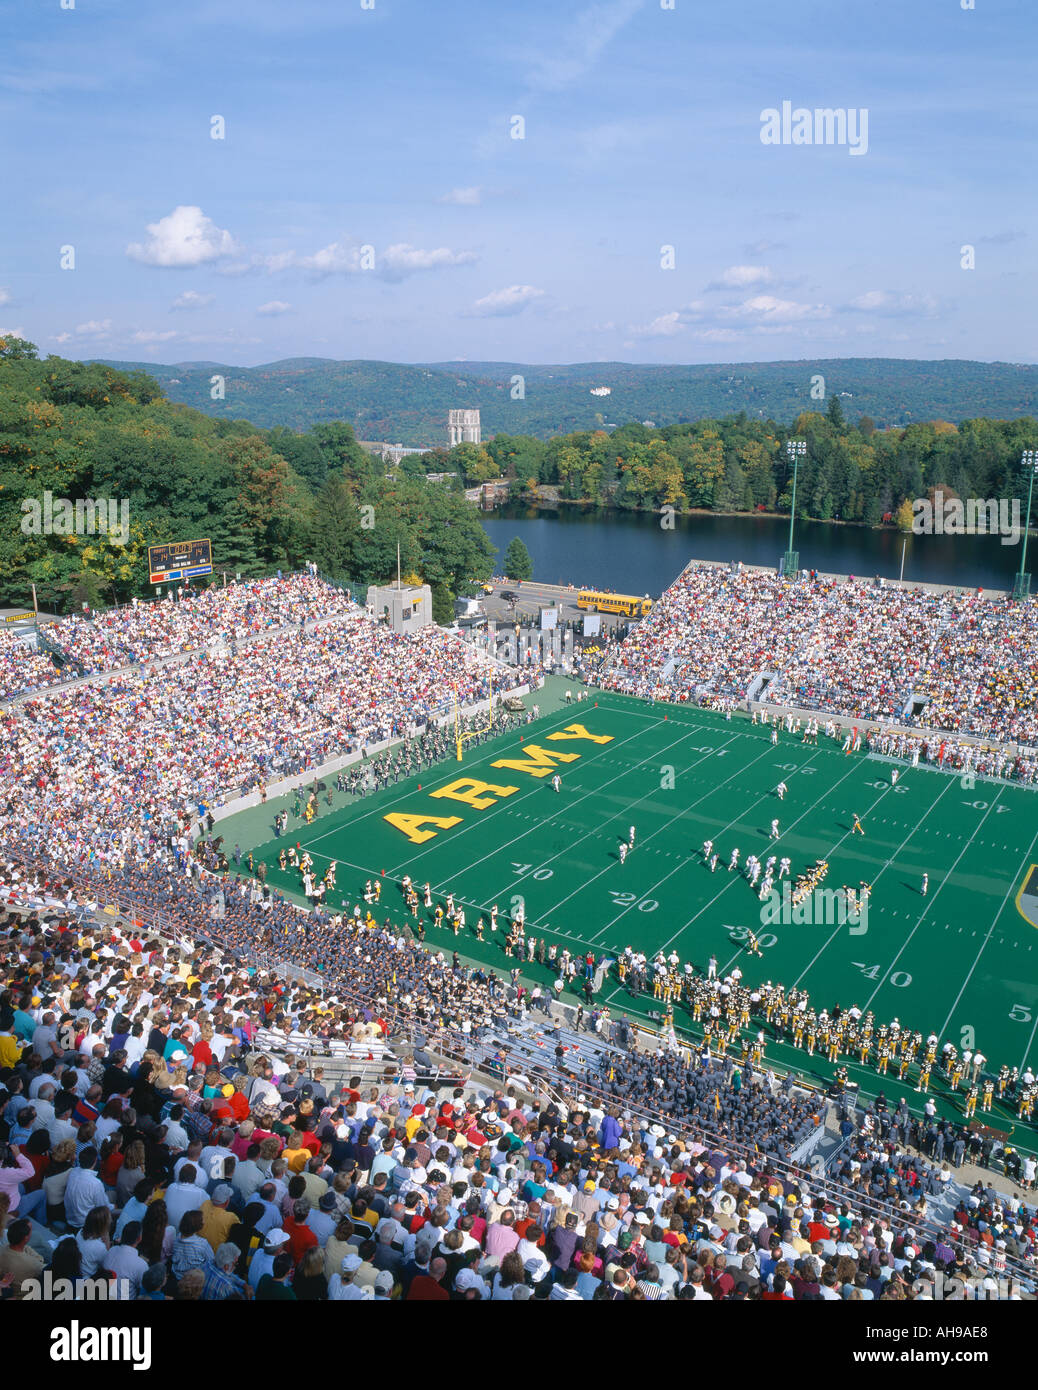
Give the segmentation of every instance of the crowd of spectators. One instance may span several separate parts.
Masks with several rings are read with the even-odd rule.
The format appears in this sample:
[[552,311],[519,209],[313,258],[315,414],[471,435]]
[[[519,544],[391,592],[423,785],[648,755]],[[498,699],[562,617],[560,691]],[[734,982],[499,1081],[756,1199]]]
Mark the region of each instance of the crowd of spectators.
[[132,599],[128,604],[105,610],[69,616],[48,628],[48,638],[86,673],[109,671],[129,665],[150,662],[218,643],[245,641],[267,631],[357,611],[350,596],[311,574],[294,574],[199,589],[181,589],[179,599],[170,588],[164,599],[148,602]]
[[25,642],[11,630],[0,630],[0,702],[30,691],[57,684],[62,678],[61,673],[48,656]]
[[[310,579],[228,600],[232,612],[202,611],[164,629],[158,616],[76,637],[77,659],[113,672],[103,682],[40,694],[0,714],[0,807],[3,811],[0,899],[31,914],[0,919],[0,1292],[18,1299],[26,1279],[113,1276],[122,1295],[159,1300],[781,1300],[926,1298],[936,1276],[1031,1275],[1038,1252],[1038,1220],[1021,1198],[979,1188],[943,1227],[926,1210],[936,1184],[946,1182],[936,1135],[878,1106],[851,1121],[842,1165],[828,1179],[795,1166],[796,1151],[821,1124],[819,1096],[750,1064],[673,1049],[648,1056],[624,1047],[579,1081],[553,1074],[553,1099],[521,1100],[539,1084],[512,1065],[500,1040],[537,1005],[521,980],[425,950],[390,919],[323,906],[306,913],[247,876],[216,876],[197,810],[378,740],[421,731],[435,709],[487,695],[490,664],[439,628],[400,638]],[[704,659],[667,598],[614,659],[610,678],[659,699],[670,656],[692,667]],[[775,671],[763,587],[742,594],[757,636],[727,618],[724,634],[734,654],[705,673],[724,692],[758,670]],[[326,1087],[311,1054],[345,1048],[377,1060],[392,1043],[396,1058],[374,1086]],[[462,1059],[493,1045],[503,1085],[491,1095],[460,1074],[439,1087],[429,1053],[437,1047]],[[711,611],[697,631],[720,632],[724,603],[707,586],[688,611]],[[797,584],[774,631],[802,631]],[[215,645],[223,649],[157,670],[159,656]],[[973,635],[979,662],[992,637],[979,619]],[[98,925],[98,912],[114,901],[124,914]],[[331,620],[309,633],[296,624],[318,615]],[[289,629],[271,643],[254,639],[273,627]],[[655,674],[634,676],[634,662],[656,663]]]
[[1038,744],[1038,629],[1034,602],[985,597],[976,590],[933,590],[814,575],[788,582],[771,572],[690,565],[621,646],[612,649],[598,681],[608,688],[653,699],[694,700],[698,692],[744,701],[758,677],[769,677],[757,699],[866,720],[911,724],[1003,742]]
[[[846,1126],[850,1144],[832,1178],[790,1167],[781,1145],[811,1126],[813,1099],[769,1075],[711,1061],[616,1053],[598,1083],[535,1098],[505,1078],[497,1091],[430,1081],[425,1054],[403,1051],[370,1083],[327,1084],[317,1061],[261,1048],[263,1035],[278,1026],[317,1041],[321,1019],[370,1041],[393,1030],[376,1008],[346,1007],[334,990],[290,983],[196,939],[173,942],[134,924],[97,926],[46,909],[0,921],[5,960],[0,1009],[0,1291],[6,1299],[26,1297],[28,1280],[108,1278],[112,1297],[184,1301],[707,1301],[865,1301],[933,1298],[939,1275],[991,1297],[1029,1291],[1038,1220],[1022,1199],[978,1184],[943,1227],[927,1211],[944,1178],[943,1129],[916,1133],[908,1113],[873,1107]],[[674,1107],[654,1105],[660,1075]],[[372,983],[363,963],[349,966],[355,983]],[[380,933],[359,931],[369,949]]]
[[[102,680],[41,693],[0,712],[0,801],[9,827],[46,826],[55,842],[128,842],[156,817],[167,816],[186,804],[215,806],[242,793],[388,739],[421,733],[434,714],[487,697],[494,667],[460,638],[431,625],[414,634],[398,635],[355,607],[308,631],[293,627],[271,642],[239,638],[230,649],[162,667],[127,668]],[[341,596],[325,585],[333,609]],[[507,678],[497,673],[495,691],[507,686]]]

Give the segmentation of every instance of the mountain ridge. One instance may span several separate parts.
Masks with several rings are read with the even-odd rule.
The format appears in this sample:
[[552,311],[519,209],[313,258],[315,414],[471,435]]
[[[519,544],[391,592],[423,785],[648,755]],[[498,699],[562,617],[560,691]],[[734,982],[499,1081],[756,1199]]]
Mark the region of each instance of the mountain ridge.
[[[789,421],[805,410],[825,410],[828,397],[837,392],[849,420],[866,414],[881,428],[937,419],[960,420],[980,416],[1002,419],[1038,414],[1038,365],[954,359],[840,358],[688,365],[599,362],[552,364],[481,362],[394,363],[379,360],[300,357],[244,368],[212,362],[156,363],[92,358],[122,370],[142,370],[157,379],[170,399],[220,419],[247,419],[258,427],[303,430],[320,421],[346,420],[362,438],[419,446],[442,444],[446,438],[446,411],[452,408],[480,409],[484,435],[522,433],[539,437],[648,419],[659,426],[746,412],[750,418]],[[213,375],[223,376],[223,399],[211,399]],[[825,397],[811,394],[817,377],[824,378]],[[610,387],[608,396],[591,396],[595,388]]]

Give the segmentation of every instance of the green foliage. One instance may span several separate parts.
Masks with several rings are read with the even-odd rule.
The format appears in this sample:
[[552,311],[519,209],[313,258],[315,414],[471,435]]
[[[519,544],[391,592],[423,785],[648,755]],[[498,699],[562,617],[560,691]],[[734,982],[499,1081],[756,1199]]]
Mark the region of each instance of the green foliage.
[[445,584],[438,583],[431,586],[432,608],[432,615],[435,622],[443,626],[449,626],[454,620],[454,610],[450,593]]
[[[941,418],[878,429],[867,415],[848,426],[834,396],[826,415],[807,408],[806,386],[781,426],[754,409],[651,427],[634,420],[610,432],[594,426],[594,412],[567,408],[560,392],[625,374],[632,387],[623,409],[662,379],[677,402],[689,381],[716,381],[720,369],[594,367],[528,368],[526,401],[512,402],[499,366],[447,377],[439,368],[391,368],[386,364],[353,364],[343,387],[341,364],[295,363],[262,370],[270,380],[291,366],[293,400],[313,374],[337,368],[345,395],[362,380],[374,401],[387,374],[401,391],[419,378],[427,391],[443,389],[443,401],[481,404],[479,381],[493,381],[495,412],[515,411],[528,433],[500,433],[483,445],[464,444],[403,460],[392,479],[345,419],[327,419],[302,433],[289,406],[269,431],[223,411],[216,417],[165,398],[160,385],[174,369],[136,370],[136,365],[40,359],[32,343],[0,338],[0,604],[25,605],[34,581],[43,606],[61,609],[149,592],[145,549],[151,543],[211,537],[216,568],[253,576],[316,561],[329,576],[360,586],[395,576],[398,546],[403,567],[440,591],[439,612],[494,573],[496,554],[462,485],[503,475],[517,497],[534,503],[549,496],[627,509],[788,510],[793,476],[784,448],[788,437],[804,438],[807,448],[798,471],[797,515],[876,525],[939,486],[961,497],[1019,497],[1021,452],[1038,446],[1038,425],[1029,415],[1000,421],[977,413],[955,425]],[[56,498],[127,500],[130,517],[128,537],[39,534],[23,527],[26,503],[39,504],[47,490]],[[905,363],[905,399],[917,402],[921,381],[936,399],[954,388],[962,399],[996,367],[951,362],[939,379],[933,364]],[[862,405],[854,374],[875,384],[885,378],[876,363],[841,364],[826,371]],[[724,369],[725,393],[752,399],[767,364]],[[502,564],[516,581],[532,577],[529,552],[514,540]],[[553,424],[573,428],[536,438],[543,398],[559,405]],[[425,432],[422,413],[411,410],[412,429],[361,430],[406,439]],[[1018,403],[1031,400],[1030,368],[1014,370]],[[243,389],[233,409],[248,410],[260,399]],[[248,374],[227,369],[230,398]],[[457,473],[453,483],[428,482],[429,473]],[[653,406],[651,418],[667,418],[668,410]]]
[[532,560],[524,543],[519,537],[515,537],[508,545],[503,562],[505,574],[508,578],[520,582],[530,579],[533,573]]
[[[830,396],[857,419],[864,411],[882,429],[938,418],[957,420],[985,415],[1006,419],[1038,413],[1038,367],[1000,363],[850,358],[801,362],[693,365],[610,363],[519,365],[507,363],[447,363],[410,365],[381,362],[294,359],[246,369],[232,366],[145,366],[170,398],[227,421],[243,417],[262,427],[306,431],[321,421],[348,421],[360,439],[431,447],[446,441],[447,410],[456,407],[480,408],[486,449],[500,466],[501,457],[491,436],[531,437],[544,442],[555,435],[602,428],[604,420],[620,423],[626,443],[644,443],[652,431],[638,422],[649,418],[660,426],[725,417],[741,410],[748,421],[793,420],[810,406],[811,375],[823,373]],[[210,399],[210,378],[215,370],[227,378],[226,399]],[[531,460],[516,457],[504,476],[532,476]],[[525,397],[513,399],[508,385],[516,372],[525,377]],[[609,398],[591,396],[592,388],[610,386]],[[144,364],[114,363],[124,369]]]
[[[446,594],[446,604],[492,574],[495,551],[463,493],[425,479],[424,471],[391,483],[380,462],[359,445],[349,424],[327,423],[302,436],[281,428],[266,433],[243,421],[214,419],[164,399],[154,380],[107,365],[37,359],[31,345],[5,339],[0,345],[0,603],[25,604],[35,581],[42,606],[64,611],[86,601],[94,605],[150,592],[145,548],[152,543],[210,537],[215,569],[251,576],[300,567],[313,559],[333,578],[363,584],[395,575],[398,542],[404,565]],[[41,505],[47,490],[56,498],[126,500],[131,521],[125,546],[118,537],[25,533],[23,503]]]

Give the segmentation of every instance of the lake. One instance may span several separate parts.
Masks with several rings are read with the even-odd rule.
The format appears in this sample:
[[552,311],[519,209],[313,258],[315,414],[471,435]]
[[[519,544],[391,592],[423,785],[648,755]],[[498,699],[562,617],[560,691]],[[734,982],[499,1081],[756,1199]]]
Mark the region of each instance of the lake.
[[[692,559],[736,561],[775,567],[788,542],[789,519],[760,516],[676,515],[673,530],[661,529],[659,516],[643,513],[621,513],[598,508],[565,507],[552,512],[511,505],[483,515],[483,525],[502,555],[512,537],[520,536],[532,556],[535,579],[547,583],[569,583],[658,596]],[[805,521],[797,523],[795,540],[802,567],[831,573],[898,578],[905,546],[904,581],[925,582],[1009,590],[1020,563],[1020,544],[1003,546],[998,535],[905,535],[897,531]],[[1030,537],[1028,569],[1038,562],[1038,538]]]

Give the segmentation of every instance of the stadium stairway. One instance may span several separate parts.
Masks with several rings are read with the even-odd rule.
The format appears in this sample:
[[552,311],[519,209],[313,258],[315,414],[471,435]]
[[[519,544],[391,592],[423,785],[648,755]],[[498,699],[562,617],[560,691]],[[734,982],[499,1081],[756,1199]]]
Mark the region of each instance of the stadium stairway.
[[536,1015],[517,1022],[506,1030],[496,1029],[481,1039],[484,1050],[490,1052],[506,1048],[512,1064],[527,1062],[532,1067],[547,1067],[554,1070],[557,1066],[556,1049],[561,1045],[564,1050],[563,1068],[577,1075],[591,1076],[600,1074],[609,1057],[618,1055],[618,1049],[593,1032],[578,1032],[546,1015]]

